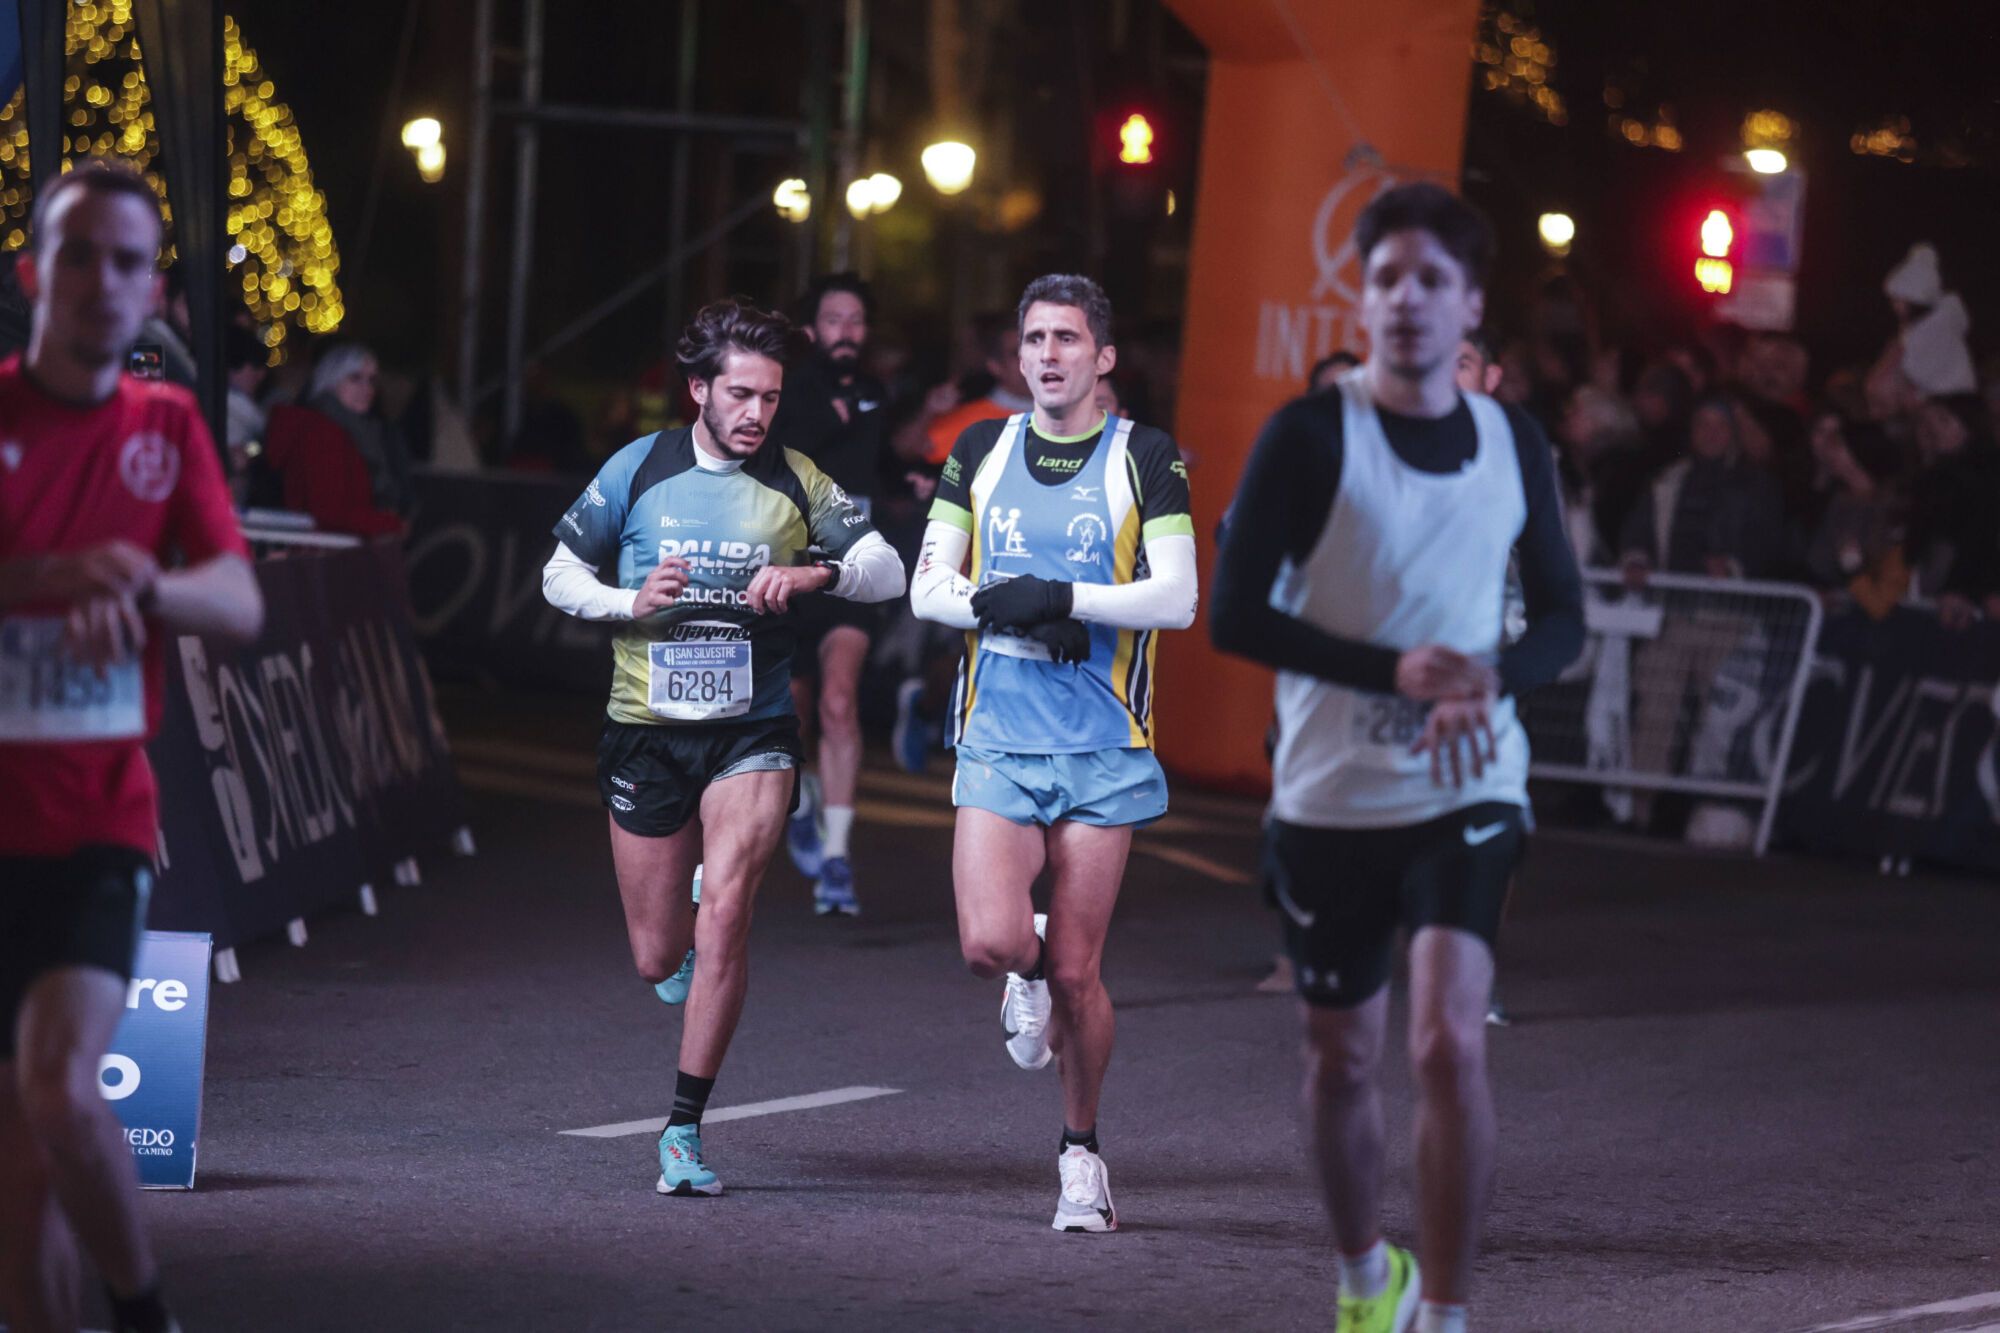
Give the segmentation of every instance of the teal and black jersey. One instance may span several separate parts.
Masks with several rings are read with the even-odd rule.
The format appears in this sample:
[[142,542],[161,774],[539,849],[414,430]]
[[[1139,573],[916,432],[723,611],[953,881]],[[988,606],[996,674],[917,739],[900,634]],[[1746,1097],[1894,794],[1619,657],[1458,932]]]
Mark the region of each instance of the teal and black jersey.
[[615,558],[617,587],[637,590],[665,556],[677,556],[690,566],[689,584],[674,604],[661,612],[621,625],[614,639],[614,669],[608,715],[631,724],[684,725],[785,716],[794,711],[789,687],[793,634],[789,616],[757,615],[748,608],[748,583],[764,565],[798,565],[810,547],[837,559],[872,528],[866,515],[813,463],[798,452],[766,445],[738,467],[699,454],[688,428],[643,437],[616,452],[554,529],[554,535],[581,559],[604,572]]

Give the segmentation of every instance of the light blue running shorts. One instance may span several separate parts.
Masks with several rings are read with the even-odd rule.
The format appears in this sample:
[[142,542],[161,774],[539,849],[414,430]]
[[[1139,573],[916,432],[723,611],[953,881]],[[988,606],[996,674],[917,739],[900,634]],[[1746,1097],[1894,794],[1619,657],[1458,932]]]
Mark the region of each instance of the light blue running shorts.
[[961,747],[956,749],[957,765],[952,787],[953,805],[987,810],[1018,824],[1048,826],[1063,818],[1100,826],[1143,826],[1160,819],[1168,810],[1166,778],[1152,749],[1126,748],[1083,753],[1019,754]]

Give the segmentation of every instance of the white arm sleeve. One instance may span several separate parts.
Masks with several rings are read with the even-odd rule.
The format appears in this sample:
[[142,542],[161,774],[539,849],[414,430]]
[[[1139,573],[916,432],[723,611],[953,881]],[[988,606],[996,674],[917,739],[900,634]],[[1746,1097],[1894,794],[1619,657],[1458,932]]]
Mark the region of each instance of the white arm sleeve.
[[545,600],[560,610],[587,621],[633,620],[637,591],[607,586],[598,579],[595,566],[586,563],[565,544],[559,542],[554,553],[544,567],[542,584]]
[[900,557],[879,533],[870,530],[853,543],[839,559],[840,571],[837,581],[826,590],[834,596],[863,603],[881,602],[902,595],[906,585],[905,573]]
[[926,528],[916,573],[911,584],[913,610],[919,618],[966,630],[977,629],[977,619],[971,608],[972,584],[960,573],[970,548],[971,535],[960,528],[947,522],[931,521]]
[[1195,539],[1182,533],[1153,537],[1144,546],[1150,577],[1120,584],[1074,583],[1072,587],[1074,619],[1132,630],[1185,629],[1194,622],[1198,598]]

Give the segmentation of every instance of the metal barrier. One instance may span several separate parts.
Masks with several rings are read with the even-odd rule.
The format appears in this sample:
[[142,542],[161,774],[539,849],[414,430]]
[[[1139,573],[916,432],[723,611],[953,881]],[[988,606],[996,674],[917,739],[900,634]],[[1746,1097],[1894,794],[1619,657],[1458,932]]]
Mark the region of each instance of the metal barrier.
[[1761,803],[1752,852],[1761,856],[1768,844],[1822,620],[1821,600],[1809,587],[1791,584],[1651,573],[1641,589],[1629,589],[1617,570],[1585,569],[1586,651],[1560,681],[1525,700],[1521,711],[1535,758],[1530,771],[1533,777],[1595,784],[1624,793],[1673,791]]
[[333,550],[354,548],[361,544],[362,538],[348,534],[324,532],[288,524],[280,526],[264,522],[253,522],[253,516],[268,519],[274,511],[254,511],[246,515],[242,530],[251,547],[253,558],[264,559],[283,554],[290,549]]

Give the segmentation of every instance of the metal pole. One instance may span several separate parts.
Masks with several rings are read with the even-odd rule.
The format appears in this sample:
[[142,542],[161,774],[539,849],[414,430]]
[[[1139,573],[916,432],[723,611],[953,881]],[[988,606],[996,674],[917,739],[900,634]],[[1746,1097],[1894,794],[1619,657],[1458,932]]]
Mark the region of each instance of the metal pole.
[[800,229],[801,277],[809,277],[817,268],[822,251],[818,239],[824,232],[828,210],[844,208],[843,202],[835,200],[829,185],[828,157],[831,42],[829,10],[823,5],[808,5],[808,70],[803,90],[804,112],[807,124],[805,177],[810,197],[811,216]]
[[474,91],[468,153],[469,160],[464,208],[458,360],[458,406],[469,417],[473,408],[473,392],[476,379],[481,310],[484,213],[487,169],[487,142],[491,113],[492,91],[494,0],[476,0],[473,46]]
[[[513,241],[511,258],[502,447],[507,447],[518,437],[523,413],[523,386],[529,277],[534,232],[539,122],[532,114],[522,118],[516,128],[517,143]],[[522,105],[532,113],[540,102],[544,41],[545,0],[526,0]]]
[[829,194],[828,206],[834,210],[835,228],[831,268],[836,272],[851,269],[856,220],[845,204],[844,190],[859,176],[863,113],[868,69],[868,35],[865,0],[846,0],[846,65],[842,104],[842,138],[840,148],[838,178]]
[[[684,263],[678,261],[686,240],[687,210],[693,131],[684,128],[676,134],[670,171],[669,252],[678,258],[667,279],[662,329],[663,354],[672,354],[682,321],[686,318],[686,287]],[[692,111],[695,85],[700,24],[699,0],[681,0],[676,109],[684,115]]]

